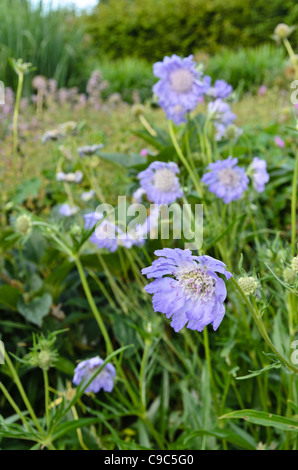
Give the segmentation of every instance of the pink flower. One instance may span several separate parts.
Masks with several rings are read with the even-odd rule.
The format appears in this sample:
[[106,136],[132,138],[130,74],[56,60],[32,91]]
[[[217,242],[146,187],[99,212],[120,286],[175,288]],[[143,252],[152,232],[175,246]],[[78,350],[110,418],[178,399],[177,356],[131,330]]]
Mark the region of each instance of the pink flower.
[[283,139],[282,140],[279,136],[275,136],[274,139],[275,144],[279,147],[282,148],[286,147],[285,146],[285,143]]
[[140,155],[146,157],[148,154],[148,150],[144,148],[144,150],[143,148],[140,152]]
[[265,95],[267,91],[267,87],[264,85],[262,85],[258,90],[258,95],[261,96]]

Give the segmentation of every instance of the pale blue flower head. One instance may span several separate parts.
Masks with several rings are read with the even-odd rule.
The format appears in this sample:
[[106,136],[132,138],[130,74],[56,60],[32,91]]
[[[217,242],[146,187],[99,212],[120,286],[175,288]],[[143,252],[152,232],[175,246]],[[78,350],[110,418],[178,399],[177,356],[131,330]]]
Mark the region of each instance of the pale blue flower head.
[[225,102],[220,99],[216,99],[216,100],[209,103],[208,104],[207,110],[209,118],[213,121],[215,126],[217,130],[216,139],[219,140],[221,139],[225,132],[226,128],[234,122],[236,118],[236,116],[231,110],[230,106]]
[[67,203],[65,203],[61,205],[59,211],[60,215],[62,215],[68,217],[69,217],[76,214],[79,210],[80,209],[76,206],[72,206]]
[[193,256],[190,250],[163,248],[165,249],[155,251],[155,255],[159,257],[152,265],[142,270],[142,274],[156,279],[144,288],[148,293],[153,294],[153,305],[154,311],[164,313],[167,318],[172,318],[171,325],[177,333],[186,325],[188,329],[202,331],[208,324],[212,324],[214,331],[218,328],[225,314],[225,307],[223,303],[227,294],[225,283],[216,273],[224,274],[227,280],[233,275],[226,270],[225,264],[209,256]]
[[179,173],[179,169],[176,163],[172,162],[168,163],[156,161],[151,163],[147,169],[139,173],[138,177],[140,181],[140,185],[146,193],[148,200],[156,204],[165,204],[167,205],[172,203],[183,196],[183,192],[180,186],[179,180],[176,175]]
[[270,180],[269,175],[267,171],[267,165],[266,161],[258,158],[259,157],[254,157],[254,158],[249,168],[248,173],[251,177],[253,182],[254,189],[258,192],[260,193],[264,191],[265,189],[265,184]]
[[[107,363],[88,386],[85,391],[85,393],[91,392],[98,393],[101,389],[107,392],[112,392],[114,385],[114,379],[116,375],[116,371],[114,367],[111,363]],[[80,362],[76,368],[75,367],[73,382],[77,386],[81,384],[84,386],[91,378],[94,373],[101,367],[104,362],[99,356]]]
[[174,54],[170,57],[164,57],[163,61],[155,63],[153,67],[153,74],[160,79],[153,87],[153,92],[157,95],[159,104],[165,111],[168,119],[172,120],[177,124],[186,121],[185,116],[186,112],[194,110],[198,103],[199,98],[204,94],[205,87],[203,82],[200,80],[202,73],[197,70],[196,64],[193,60],[193,54],[186,58],[182,58]]
[[214,84],[214,86],[210,86],[206,93],[208,97],[215,99],[224,99],[228,97],[232,92],[233,90],[232,86],[223,80],[216,80]]
[[248,186],[249,180],[244,170],[237,165],[239,159],[230,157],[225,160],[219,160],[214,163],[210,163],[207,168],[210,170],[208,173],[204,174],[201,181],[208,185],[209,191],[215,194],[219,198],[220,198],[227,204],[240,198]]

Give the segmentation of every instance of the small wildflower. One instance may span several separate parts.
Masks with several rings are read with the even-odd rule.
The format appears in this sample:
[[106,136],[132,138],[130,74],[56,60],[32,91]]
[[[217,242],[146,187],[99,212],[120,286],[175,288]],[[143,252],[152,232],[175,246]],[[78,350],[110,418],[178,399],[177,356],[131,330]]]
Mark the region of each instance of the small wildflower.
[[72,206],[66,203],[64,204],[62,204],[59,210],[59,213],[64,216],[68,217],[76,214],[79,210],[80,209],[76,206]]
[[103,146],[103,144],[96,144],[98,145],[93,145],[83,146],[78,148],[78,152],[81,159],[84,155],[93,155],[96,151],[100,150]]
[[91,200],[95,195],[95,191],[94,190],[90,190],[90,191],[83,192],[81,195],[81,200],[85,202],[87,202]]
[[22,215],[18,217],[16,221],[16,230],[23,235],[27,235],[30,233],[32,225],[31,219],[29,216],[25,215]]
[[259,193],[263,192],[265,188],[265,184],[270,180],[269,175],[266,168],[267,164],[265,160],[262,160],[257,157],[254,157],[253,161],[250,166],[248,170],[248,174],[251,174],[253,182],[254,189]]
[[[233,90],[232,86],[223,80],[216,80],[213,87],[210,86],[206,93],[207,96],[216,99],[224,99],[228,97],[232,92]],[[206,77],[204,77],[205,81],[205,83],[207,82]]]
[[176,163],[172,162],[168,163],[156,161],[151,163],[147,169],[138,174],[138,177],[140,181],[140,185],[144,190],[149,200],[150,201],[156,204],[170,204],[176,201],[177,198],[181,198],[183,196],[183,192],[180,186],[179,180],[176,175],[179,173],[179,169]]
[[153,74],[160,79],[153,87],[153,92],[157,95],[159,104],[165,111],[168,119],[172,120],[177,124],[186,121],[185,115],[187,111],[191,111],[195,109],[198,103],[199,98],[204,94],[204,84],[200,79],[202,74],[196,69],[196,64],[193,60],[193,55],[183,58],[173,54],[171,57],[164,57],[163,61],[155,63],[153,67]]
[[258,90],[258,94],[259,96],[263,96],[267,93],[267,89],[266,85],[261,85]]
[[[102,389],[106,392],[112,392],[114,385],[114,379],[116,375],[116,371],[114,367],[111,363],[107,363],[94,379],[88,386],[85,391],[85,393],[91,392],[98,393]],[[101,367],[104,362],[99,356],[80,362],[76,368],[75,367],[73,382],[77,386],[81,384],[84,385],[88,383],[94,373]]]
[[172,317],[171,325],[177,333],[186,325],[188,329],[202,331],[208,324],[212,324],[214,331],[218,328],[225,314],[225,307],[223,303],[227,293],[225,283],[215,272],[223,273],[228,280],[233,275],[226,270],[225,264],[209,256],[193,256],[190,250],[164,248],[154,252],[159,258],[153,261],[152,265],[142,270],[142,274],[156,279],[144,288],[148,293],[153,294],[153,310],[166,314],[167,319]]
[[238,159],[230,156],[228,159],[209,164],[207,168],[211,171],[203,175],[202,182],[208,185],[209,191],[215,194],[219,198],[220,198],[227,204],[240,198],[247,188],[249,180],[243,169],[238,166],[237,167]]
[[241,277],[240,279],[239,277],[238,283],[241,288],[246,296],[253,294],[258,286],[258,282],[256,281],[254,277]]
[[275,144],[279,147],[282,148],[286,147],[285,146],[285,143],[283,139],[282,140],[279,136],[275,136],[274,139]]
[[220,99],[216,99],[215,101],[209,103],[207,107],[208,116],[214,123],[215,127],[217,131],[216,136],[216,140],[220,140],[225,133],[227,127],[233,123],[237,116],[232,112],[230,107],[227,103]]
[[291,266],[292,270],[296,272],[297,274],[298,272],[298,256],[297,256],[293,257],[293,258],[291,262]]

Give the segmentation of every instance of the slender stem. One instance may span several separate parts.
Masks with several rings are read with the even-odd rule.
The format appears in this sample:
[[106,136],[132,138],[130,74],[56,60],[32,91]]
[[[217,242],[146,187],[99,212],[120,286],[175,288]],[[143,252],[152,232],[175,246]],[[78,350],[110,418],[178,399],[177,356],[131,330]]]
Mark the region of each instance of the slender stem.
[[176,136],[174,132],[173,125],[171,121],[168,121],[169,128],[169,132],[175,149],[179,158],[187,170],[199,195],[203,193],[202,192],[197,179],[190,165],[184,155],[178,143]]
[[16,413],[17,413],[24,425],[28,427],[28,424],[26,419],[22,412],[13,399],[9,392],[6,388],[2,382],[0,382],[0,388],[10,404]]
[[5,354],[5,359],[6,363],[8,366],[12,375],[12,377],[14,381],[27,408],[38,431],[43,434],[43,431],[38,421],[34,411],[31,405],[24,389],[12,362],[9,357],[8,354]]
[[296,219],[297,197],[297,192],[298,170],[298,151],[296,155],[295,169],[293,179],[292,197],[291,204],[291,247],[292,255],[295,256],[296,246]]
[[150,342],[145,340],[145,346],[141,364],[140,373],[139,385],[140,391],[140,397],[142,406],[145,412],[146,410],[146,385],[145,372],[147,360],[148,355],[150,346]]
[[48,372],[45,370],[43,370],[44,383],[45,389],[45,409],[46,417],[47,427],[49,430],[50,425],[50,421],[49,406],[49,389]]
[[15,105],[14,109],[13,124],[13,149],[14,155],[15,157],[17,153],[18,143],[18,120],[20,103],[23,85],[23,78],[24,78],[22,73],[21,73],[17,76],[19,77]]
[[298,369],[292,364],[284,357],[280,354],[271,341],[265,327],[259,314],[260,313],[255,311],[248,299],[237,282],[232,277],[232,281],[236,289],[240,295],[242,299],[248,308],[262,336],[266,343],[273,352],[287,368],[296,373],[298,373]]
[[77,255],[74,259],[76,264],[80,277],[88,302],[100,329],[105,341],[107,353],[107,355],[113,354],[113,347],[107,331],[104,323],[95,303],[86,278],[83,267],[80,260]]

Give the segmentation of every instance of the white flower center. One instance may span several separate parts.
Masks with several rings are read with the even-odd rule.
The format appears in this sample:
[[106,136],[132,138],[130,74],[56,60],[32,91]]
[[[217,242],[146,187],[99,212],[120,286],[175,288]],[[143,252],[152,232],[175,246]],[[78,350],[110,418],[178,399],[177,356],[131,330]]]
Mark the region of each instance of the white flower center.
[[154,185],[158,190],[163,192],[167,192],[171,191],[175,187],[176,181],[176,177],[172,170],[171,170],[167,168],[163,168],[156,171],[153,177],[153,181]]
[[181,68],[174,71],[170,74],[170,80],[172,88],[178,93],[186,93],[190,91],[191,91],[193,84],[193,75],[190,71],[186,69]]
[[190,271],[184,268],[178,271],[175,275],[186,296],[195,300],[199,299],[204,302],[211,300],[214,294],[216,284],[215,279],[210,276],[204,269],[198,267]]
[[235,170],[230,168],[222,169],[219,173],[219,181],[226,186],[233,187],[237,186],[240,181],[241,177]]

